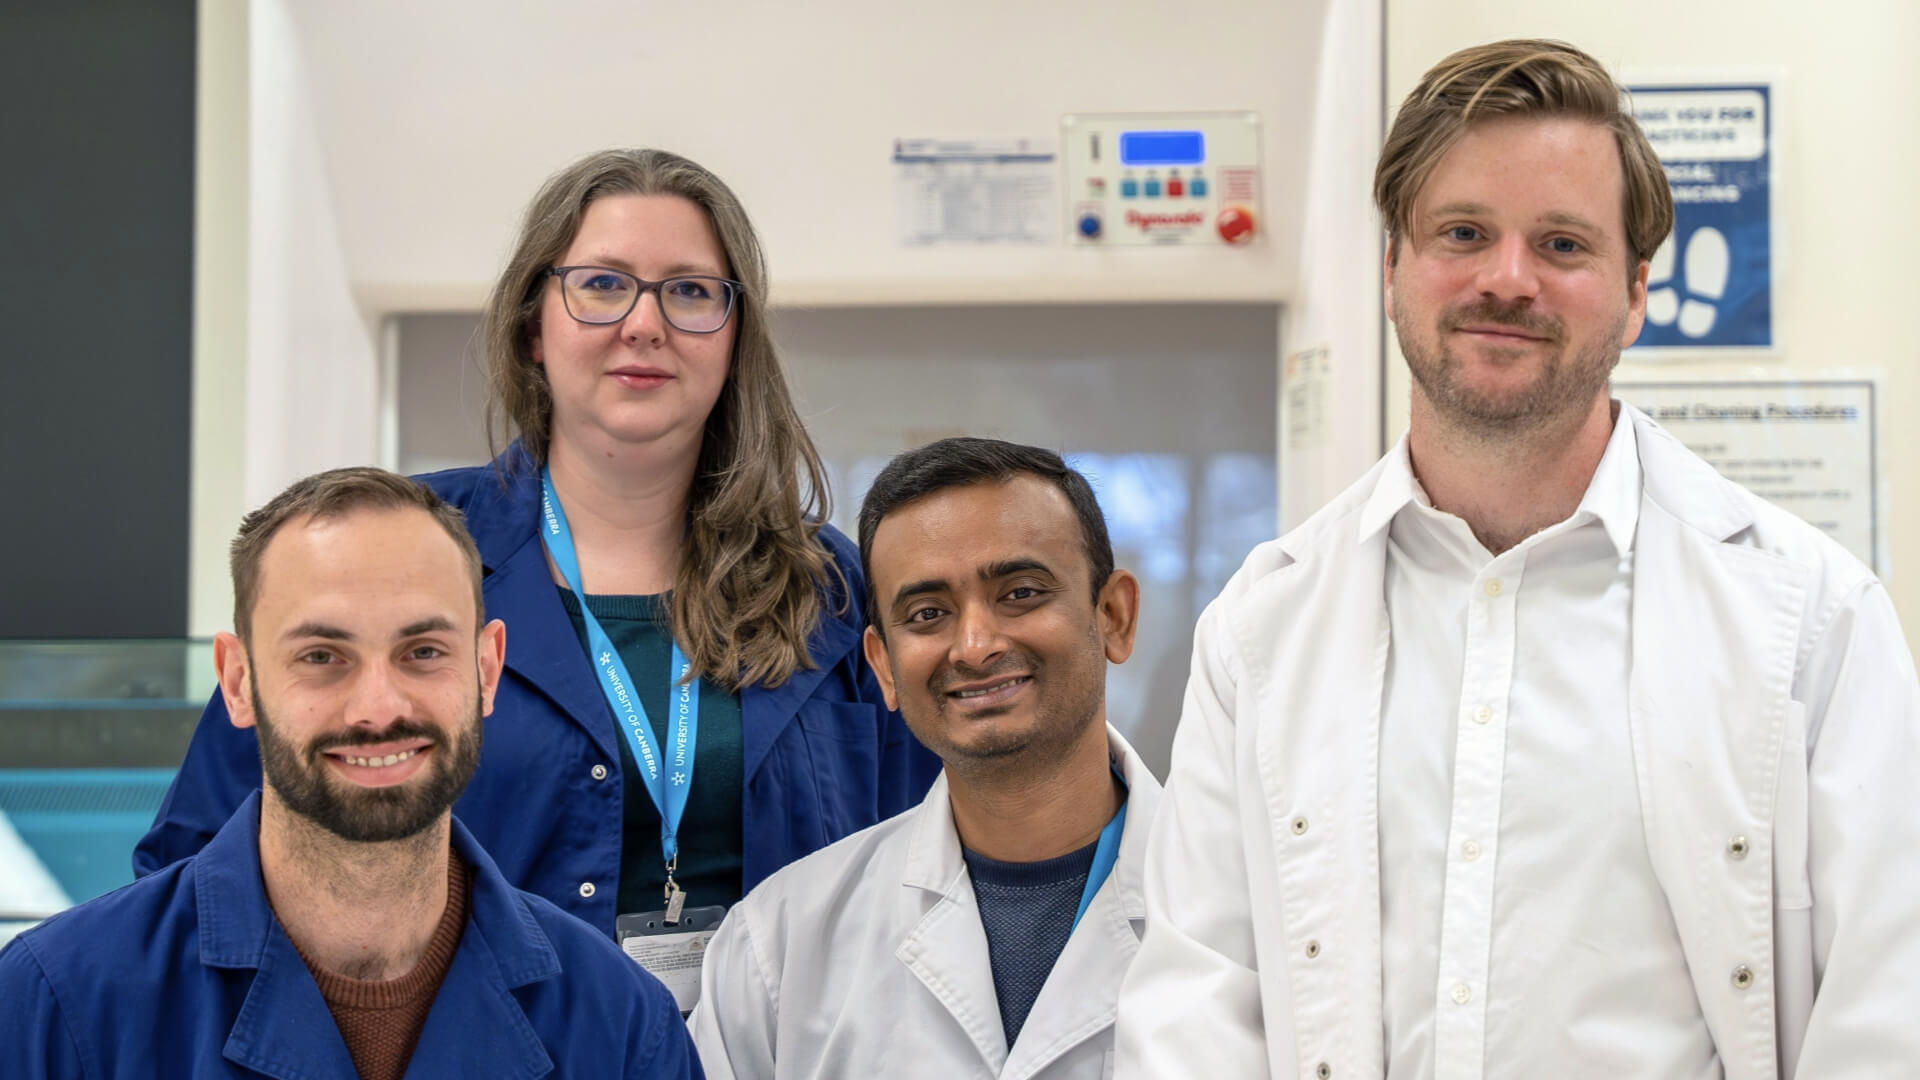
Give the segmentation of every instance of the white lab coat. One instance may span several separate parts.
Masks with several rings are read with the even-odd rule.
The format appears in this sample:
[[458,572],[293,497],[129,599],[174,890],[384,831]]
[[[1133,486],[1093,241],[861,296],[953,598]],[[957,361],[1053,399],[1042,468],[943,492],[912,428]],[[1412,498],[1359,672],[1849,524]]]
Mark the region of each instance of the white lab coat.
[[1100,1080],[1111,1073],[1112,1029],[1122,975],[1136,953],[1144,910],[1141,882],[1147,836],[1159,797],[1159,785],[1124,739],[1109,726],[1109,741],[1130,791],[1116,866],[1065,945],[1011,1050],[1006,1045],[984,932],[952,817],[946,777],[939,777],[921,805],[801,859],[767,879],[730,912],[710,946],[703,970],[701,1001],[689,1021],[709,1080],[793,1078],[1004,1078],[1008,1080]]
[[[1798,1075],[1813,1080],[1920,1075],[1920,811],[1920,685],[1886,593],[1865,567],[1817,531],[1722,478],[1644,415],[1625,407],[1635,429],[1645,479],[1636,545],[1628,700],[1642,821],[1653,868],[1669,902],[1699,1002],[1729,1080]],[[1115,1074],[1124,1080],[1381,1077],[1384,1069],[1378,841],[1379,722],[1389,634],[1384,602],[1385,529],[1361,544],[1357,521],[1380,467],[1293,532],[1257,549],[1202,618],[1169,783],[1149,849],[1148,932],[1123,990]]]

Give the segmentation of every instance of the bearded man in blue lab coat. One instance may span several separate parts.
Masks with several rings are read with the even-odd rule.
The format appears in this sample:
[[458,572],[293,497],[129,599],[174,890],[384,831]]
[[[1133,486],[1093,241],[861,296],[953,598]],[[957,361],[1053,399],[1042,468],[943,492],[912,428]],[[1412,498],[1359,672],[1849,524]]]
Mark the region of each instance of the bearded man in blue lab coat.
[[377,469],[344,469],[304,479],[245,520],[233,549],[236,631],[214,642],[222,692],[236,724],[257,726],[265,781],[200,853],[23,933],[0,956],[0,1076],[17,1077],[275,1076],[279,1077],[598,1076],[700,1078],[688,1036],[670,994],[594,929],[510,884],[449,810],[479,762],[482,717],[491,712],[504,654],[505,626],[481,622],[479,557],[457,513],[419,484]]

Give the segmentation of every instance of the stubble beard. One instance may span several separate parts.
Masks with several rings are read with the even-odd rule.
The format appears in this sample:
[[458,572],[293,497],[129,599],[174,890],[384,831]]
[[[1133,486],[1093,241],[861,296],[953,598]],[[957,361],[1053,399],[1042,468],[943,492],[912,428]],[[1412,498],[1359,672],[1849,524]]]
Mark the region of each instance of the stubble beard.
[[944,684],[994,678],[996,670],[960,674],[948,666],[929,682],[934,714],[928,724],[909,724],[910,729],[928,730],[932,737],[921,739],[950,768],[967,775],[1011,779],[1016,773],[1057,768],[1100,714],[1104,701],[1102,679],[1098,674],[1091,688],[1080,685],[1087,680],[1065,671],[1066,684],[1056,687],[1056,693],[1047,695],[1047,666],[1037,657],[1022,652],[997,667],[1006,673],[1025,671],[1033,676],[1037,691],[1033,723],[1024,730],[997,732],[990,738],[959,741],[947,737],[947,699],[937,687]]
[[[278,733],[260,695],[257,679],[252,679],[251,690],[264,776],[277,797],[294,814],[344,841],[356,843],[381,843],[412,838],[423,833],[454,805],[478,768],[482,738],[482,720],[477,682],[472,723],[449,742],[440,730],[418,722],[401,721],[367,737],[321,737],[300,748]],[[425,784],[372,788],[344,787],[333,780],[322,757],[325,750],[400,738],[432,739],[432,755]]]
[[[1396,333],[1413,378],[1440,421],[1459,435],[1480,442],[1502,442],[1544,433],[1552,435],[1569,426],[1578,427],[1607,386],[1622,349],[1617,344],[1624,332],[1628,313],[1623,310],[1609,332],[1569,352],[1562,324],[1516,308],[1488,302],[1442,312],[1433,339],[1424,341],[1408,328],[1417,324],[1396,298],[1394,317]],[[1511,326],[1532,334],[1545,334],[1560,347],[1546,358],[1532,383],[1516,391],[1489,393],[1472,388],[1461,379],[1462,362],[1445,343],[1448,332],[1471,323],[1492,323]]]

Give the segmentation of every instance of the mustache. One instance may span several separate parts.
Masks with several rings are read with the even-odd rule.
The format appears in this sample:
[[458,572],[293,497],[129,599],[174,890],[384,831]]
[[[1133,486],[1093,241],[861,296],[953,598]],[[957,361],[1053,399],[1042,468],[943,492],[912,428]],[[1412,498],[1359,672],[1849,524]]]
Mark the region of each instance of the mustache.
[[1489,298],[1453,310],[1446,316],[1445,329],[1452,330],[1475,324],[1491,324],[1510,327],[1528,334],[1557,342],[1563,337],[1563,328],[1558,320],[1535,314],[1527,304],[1504,304]]
[[1004,676],[1017,676],[1037,673],[1040,666],[1037,659],[1022,653],[1008,652],[997,662],[986,668],[972,668],[962,664],[949,663],[937,671],[929,686],[937,694],[944,695],[952,692],[953,688],[968,683]]
[[437,748],[446,742],[443,733],[431,726],[418,721],[402,719],[379,731],[355,730],[317,737],[308,744],[307,751],[309,755],[318,755],[331,750],[376,744],[402,739],[417,738],[427,740]]

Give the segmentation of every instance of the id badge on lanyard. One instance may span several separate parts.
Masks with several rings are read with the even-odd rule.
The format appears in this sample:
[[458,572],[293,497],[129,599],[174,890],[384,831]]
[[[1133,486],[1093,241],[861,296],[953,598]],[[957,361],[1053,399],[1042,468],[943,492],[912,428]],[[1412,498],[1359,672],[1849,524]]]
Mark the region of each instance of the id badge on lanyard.
[[683,1016],[691,1012],[700,999],[702,968],[707,948],[727,912],[726,906],[685,908],[673,923],[666,922],[663,911],[618,915],[616,922],[616,937],[623,951],[664,984],[672,994]]
[[660,814],[662,852],[667,866],[663,916],[668,927],[679,923],[687,897],[674,880],[678,857],[677,834],[685,812],[692,781],[699,719],[699,679],[692,677],[691,666],[676,641],[672,648],[671,672],[677,673],[667,730],[668,745],[660,748],[625,663],[587,604],[580,567],[568,523],[553,486],[550,469],[542,469],[542,528],[547,550],[571,590],[578,596],[589,650],[600,685],[622,733],[628,741],[646,789]]

